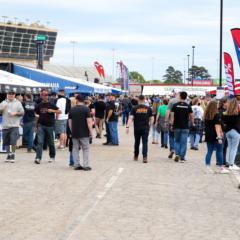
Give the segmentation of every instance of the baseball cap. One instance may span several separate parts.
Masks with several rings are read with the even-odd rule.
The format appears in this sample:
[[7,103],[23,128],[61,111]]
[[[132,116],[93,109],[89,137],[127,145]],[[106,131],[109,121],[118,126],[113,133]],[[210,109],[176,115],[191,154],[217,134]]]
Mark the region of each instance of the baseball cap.
[[12,89],[8,91],[7,90],[7,94],[16,94],[16,92]]

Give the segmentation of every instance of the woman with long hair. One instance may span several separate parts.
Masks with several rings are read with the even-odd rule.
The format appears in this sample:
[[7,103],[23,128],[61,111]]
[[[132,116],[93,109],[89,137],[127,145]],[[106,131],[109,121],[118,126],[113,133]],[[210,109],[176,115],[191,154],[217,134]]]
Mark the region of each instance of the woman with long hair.
[[228,143],[227,157],[227,161],[229,165],[229,169],[232,170],[240,170],[240,168],[236,165],[235,164],[235,160],[240,140],[240,116],[238,107],[238,103],[236,99],[233,99],[228,102],[227,110],[223,113],[223,117],[222,117],[224,125],[224,130],[225,130]]
[[207,168],[207,172],[209,173],[213,173],[213,171],[210,166],[211,166],[211,159],[214,149],[216,149],[216,155],[217,161],[220,165],[220,169],[219,173],[229,173],[229,171],[223,167],[223,147],[222,140],[223,134],[221,126],[220,118],[218,112],[218,106],[217,101],[210,101],[207,107],[206,108],[204,115],[205,129],[205,139],[207,143],[207,153],[205,159],[205,163]]

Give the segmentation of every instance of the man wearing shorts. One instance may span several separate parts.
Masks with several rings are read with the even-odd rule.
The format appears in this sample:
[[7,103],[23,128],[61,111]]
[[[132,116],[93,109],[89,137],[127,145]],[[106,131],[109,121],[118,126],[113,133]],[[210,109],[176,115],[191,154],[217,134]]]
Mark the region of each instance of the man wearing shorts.
[[56,104],[56,105],[61,112],[61,114],[57,114],[56,116],[55,131],[56,135],[59,136],[59,149],[64,150],[66,146],[67,135],[66,133],[67,129],[67,125],[68,113],[71,107],[71,103],[70,100],[65,97],[65,93],[64,90],[59,90],[58,97]]

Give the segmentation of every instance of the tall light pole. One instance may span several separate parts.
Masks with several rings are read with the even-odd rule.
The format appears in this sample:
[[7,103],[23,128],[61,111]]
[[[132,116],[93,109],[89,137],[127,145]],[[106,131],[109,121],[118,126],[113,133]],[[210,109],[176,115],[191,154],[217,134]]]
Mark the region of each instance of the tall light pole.
[[222,53],[223,37],[223,0],[220,0],[220,49],[219,64],[219,87],[222,87]]
[[115,50],[113,47],[112,52],[112,82],[114,82],[115,78]]
[[76,41],[70,41],[70,42],[72,45],[72,63],[74,67],[75,64],[75,44],[78,42]]
[[188,85],[189,83],[190,77],[189,73],[190,74],[189,68],[190,64],[190,55],[189,54],[187,55],[188,61]]
[[193,68],[194,64],[194,54],[195,46],[192,46],[192,84],[193,86],[194,72]]

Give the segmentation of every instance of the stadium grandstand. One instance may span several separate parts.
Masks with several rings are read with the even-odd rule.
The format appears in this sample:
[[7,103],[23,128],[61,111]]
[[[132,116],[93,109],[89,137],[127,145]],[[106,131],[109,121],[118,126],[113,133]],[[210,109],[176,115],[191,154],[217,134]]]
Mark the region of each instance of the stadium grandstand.
[[9,21],[5,23],[0,23],[0,69],[6,71],[11,72],[11,64],[14,63],[24,66],[32,68],[36,68],[37,49],[35,40],[36,36],[45,36],[46,40],[44,44],[44,63],[43,70],[64,76],[83,79],[90,82],[101,83],[105,81],[99,74],[94,66],[77,66],[59,65],[50,63],[50,58],[53,57],[57,36],[57,29],[51,29],[47,26],[41,25],[38,23],[27,24],[22,22],[18,23],[14,23]]
[[8,62],[13,60],[17,61],[18,60],[31,61],[36,60],[36,47],[35,36],[45,36],[46,40],[44,46],[44,61],[49,61],[53,55],[57,36],[57,30],[51,29],[37,23],[33,23],[29,25],[24,23],[14,23],[10,21],[6,23],[0,23],[0,62]]

